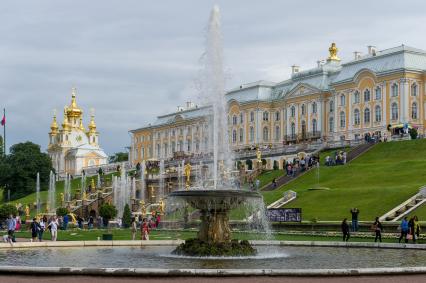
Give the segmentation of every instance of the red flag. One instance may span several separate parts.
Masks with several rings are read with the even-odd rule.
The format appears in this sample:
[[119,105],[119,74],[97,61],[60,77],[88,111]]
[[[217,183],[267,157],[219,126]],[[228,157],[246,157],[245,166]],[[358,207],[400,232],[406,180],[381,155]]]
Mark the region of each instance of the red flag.
[[4,126],[6,122],[6,119],[5,115],[4,115],[1,121],[1,125]]

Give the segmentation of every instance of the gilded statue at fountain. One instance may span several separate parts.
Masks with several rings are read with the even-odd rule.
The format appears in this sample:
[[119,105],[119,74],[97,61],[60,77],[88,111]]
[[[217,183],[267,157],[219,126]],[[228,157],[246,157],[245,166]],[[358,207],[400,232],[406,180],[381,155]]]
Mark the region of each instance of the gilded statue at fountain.
[[191,184],[190,181],[191,175],[191,171],[192,167],[188,161],[187,165],[186,163],[184,167],[184,172],[186,179],[185,189],[186,188],[188,190]]

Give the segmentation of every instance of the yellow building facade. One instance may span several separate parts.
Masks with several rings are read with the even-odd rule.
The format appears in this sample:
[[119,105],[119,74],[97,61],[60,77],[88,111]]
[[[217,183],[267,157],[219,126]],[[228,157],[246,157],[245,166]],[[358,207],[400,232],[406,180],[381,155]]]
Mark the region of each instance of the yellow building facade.
[[51,158],[53,167],[60,177],[67,174],[76,175],[80,175],[84,168],[107,164],[107,156],[99,145],[99,135],[94,118],[93,110],[88,127],[87,131],[83,124],[83,110],[77,105],[76,98],[76,89],[73,87],[71,95],[72,96],[70,105],[65,106],[62,126],[59,128],[56,118],[56,113],[54,113],[53,120],[51,124],[51,130],[49,133],[49,138],[48,153]]
[[[327,60],[317,62],[317,67],[304,71],[293,65],[291,78],[278,83],[262,81],[242,85],[227,92],[229,136],[232,147],[237,150],[258,146],[281,147],[291,144],[304,143],[321,143],[361,139],[368,133],[377,137],[391,139],[393,135],[415,127],[420,135],[424,135],[426,118],[425,113],[425,97],[426,51],[410,47],[404,45],[379,51],[370,45],[365,56],[357,52],[352,60],[341,62],[336,45],[332,43]],[[130,158],[133,164],[152,158],[159,159],[173,158],[177,152],[188,155],[204,154],[209,152],[209,146],[212,135],[209,130],[210,106],[197,107],[193,106],[160,117],[151,125],[130,131],[132,135]]]

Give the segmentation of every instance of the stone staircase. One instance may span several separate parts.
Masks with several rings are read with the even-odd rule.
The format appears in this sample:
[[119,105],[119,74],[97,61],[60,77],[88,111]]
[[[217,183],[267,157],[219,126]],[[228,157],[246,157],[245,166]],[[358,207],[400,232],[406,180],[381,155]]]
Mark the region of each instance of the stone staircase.
[[267,206],[268,209],[273,208],[279,208],[288,203],[296,199],[297,198],[297,194],[295,191],[289,190],[285,192],[284,191],[283,197]]
[[355,159],[369,150],[377,144],[375,143],[369,142],[371,143],[363,143],[357,146],[356,146],[347,153],[347,157],[346,162],[347,163]]
[[382,221],[399,221],[405,216],[409,214],[417,208],[422,205],[426,202],[426,186],[419,188],[419,192],[388,212],[380,217],[379,219]]

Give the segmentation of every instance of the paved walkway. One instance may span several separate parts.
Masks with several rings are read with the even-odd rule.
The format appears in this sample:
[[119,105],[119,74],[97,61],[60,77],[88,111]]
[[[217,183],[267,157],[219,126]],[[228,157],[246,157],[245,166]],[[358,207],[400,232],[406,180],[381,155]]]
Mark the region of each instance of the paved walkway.
[[126,278],[78,276],[61,277],[43,276],[6,276],[0,275],[0,283],[31,283],[35,282],[52,283],[65,283],[63,282],[72,283],[90,282],[93,283],[114,283],[118,282],[123,283],[149,282],[158,283],[175,283],[179,282],[192,283],[215,283],[219,281],[222,283],[253,283],[257,282],[266,283],[273,283],[277,282],[284,283],[348,283],[356,282],[371,283],[422,283],[426,282],[426,275],[389,276],[378,277],[378,276],[344,277],[230,277],[226,278],[204,277],[187,277],[165,278],[150,278],[130,277]]

